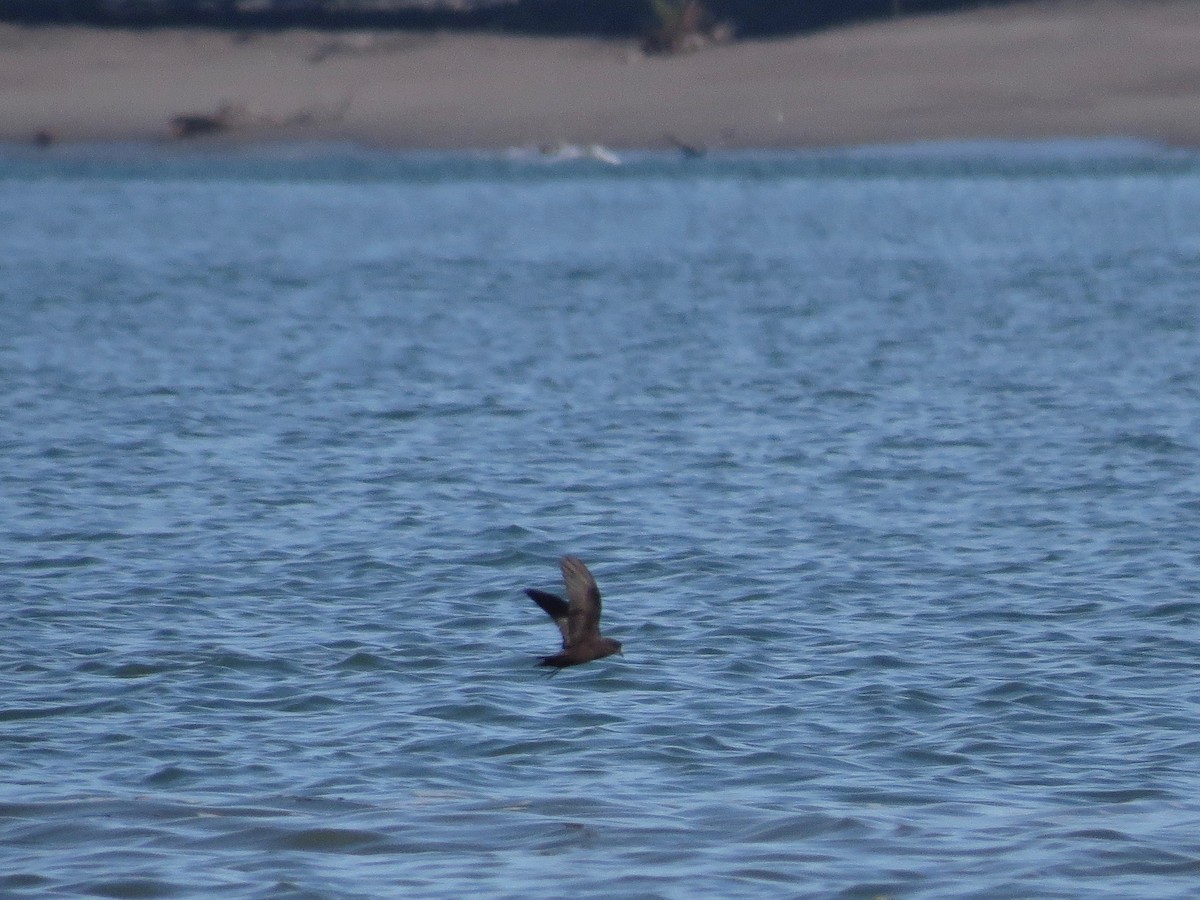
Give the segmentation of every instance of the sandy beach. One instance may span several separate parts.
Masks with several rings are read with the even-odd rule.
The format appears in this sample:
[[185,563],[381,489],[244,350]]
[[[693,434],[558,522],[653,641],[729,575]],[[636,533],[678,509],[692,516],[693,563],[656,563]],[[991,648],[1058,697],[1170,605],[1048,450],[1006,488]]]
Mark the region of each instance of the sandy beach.
[[193,140],[352,140],[379,147],[447,149],[595,143],[618,148],[670,146],[674,141],[714,148],[783,148],[932,140],[1132,137],[1200,147],[1200,3],[1184,0],[1047,0],[1013,7],[875,23],[785,39],[727,43],[676,56],[645,56],[633,42],[508,36],[394,32],[329,34],[305,31],[239,34],[200,30],[94,30],[85,28],[0,26],[0,141],[30,142],[38,134],[55,141],[166,140],[187,129],[176,116],[219,122],[220,132]]

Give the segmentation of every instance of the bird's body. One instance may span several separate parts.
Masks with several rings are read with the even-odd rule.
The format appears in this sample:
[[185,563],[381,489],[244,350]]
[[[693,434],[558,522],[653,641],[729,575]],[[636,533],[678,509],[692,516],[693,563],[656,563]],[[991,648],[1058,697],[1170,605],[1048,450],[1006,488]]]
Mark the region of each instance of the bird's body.
[[621,652],[621,642],[601,636],[600,629],[601,599],[598,587],[593,577],[580,559],[566,555],[560,562],[568,600],[553,594],[534,589],[527,589],[526,593],[554,620],[562,634],[562,649],[559,653],[541,658],[540,665],[561,668],[585,663]]

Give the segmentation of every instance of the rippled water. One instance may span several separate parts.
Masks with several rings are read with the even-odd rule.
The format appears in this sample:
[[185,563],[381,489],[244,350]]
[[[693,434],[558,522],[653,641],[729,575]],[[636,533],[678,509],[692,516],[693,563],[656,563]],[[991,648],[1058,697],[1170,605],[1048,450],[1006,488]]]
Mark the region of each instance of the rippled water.
[[[386,158],[344,151],[214,158],[69,152],[0,158],[0,459],[0,598],[5,612],[0,651],[0,893],[128,897],[635,896],[1192,897],[1200,877],[1200,328],[1200,159],[1144,148],[1079,147],[1048,154],[1016,146],[677,161],[649,156],[618,169],[465,158]],[[558,555],[582,555],[605,591],[605,627],[627,653],[546,679],[532,663],[558,645],[554,627],[521,589],[559,589]]]

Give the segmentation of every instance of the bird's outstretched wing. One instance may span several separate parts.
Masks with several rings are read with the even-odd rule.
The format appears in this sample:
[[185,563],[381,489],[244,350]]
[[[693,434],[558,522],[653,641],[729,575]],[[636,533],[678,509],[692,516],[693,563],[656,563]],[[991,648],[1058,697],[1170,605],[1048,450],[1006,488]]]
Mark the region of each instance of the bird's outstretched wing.
[[526,594],[553,619],[562,634],[563,645],[564,649],[568,642],[568,632],[569,606],[567,602],[558,596],[550,593],[534,589],[526,589]]
[[568,619],[564,633],[564,647],[571,647],[581,642],[600,638],[601,595],[595,580],[582,561],[572,556],[564,556],[560,562],[568,599]]

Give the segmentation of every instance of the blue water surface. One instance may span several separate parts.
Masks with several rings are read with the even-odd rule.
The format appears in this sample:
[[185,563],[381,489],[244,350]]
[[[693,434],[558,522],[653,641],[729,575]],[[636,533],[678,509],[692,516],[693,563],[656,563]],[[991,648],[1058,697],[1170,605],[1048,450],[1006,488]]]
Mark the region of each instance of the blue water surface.
[[[263,148],[214,156],[145,147],[0,153],[0,605],[0,894],[126,897],[1196,897],[1200,874],[1200,156],[1122,145],[911,148],[551,165],[507,157],[389,156],[341,148]],[[625,654],[546,678],[533,662],[558,646],[557,631],[522,588],[559,589],[558,556],[581,555],[604,591],[604,630],[625,643]]]

